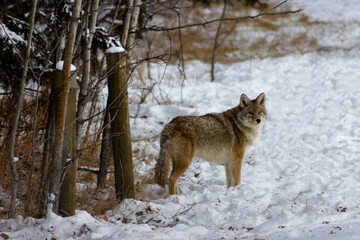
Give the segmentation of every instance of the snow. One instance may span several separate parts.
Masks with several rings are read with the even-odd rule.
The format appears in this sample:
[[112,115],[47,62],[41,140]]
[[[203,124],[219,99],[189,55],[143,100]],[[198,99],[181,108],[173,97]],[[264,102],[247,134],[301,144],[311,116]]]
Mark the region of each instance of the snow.
[[[27,41],[24,39],[19,35],[12,31],[7,28],[5,24],[1,23],[0,24],[0,40],[4,42],[9,42],[10,44],[8,45],[13,45],[12,51],[14,55],[19,54],[19,51],[16,45],[19,44],[27,45]],[[6,44],[5,45],[6,47]]]
[[309,15],[312,21],[328,22],[341,21],[348,21],[346,22],[354,21],[358,21],[360,16],[360,5],[358,0],[316,0],[312,1],[306,0],[291,0],[288,2],[294,5],[294,6],[302,9]]
[[15,44],[21,42],[25,42],[23,43],[27,44],[27,41],[22,38],[22,37],[18,35],[14,32],[8,29],[5,24],[1,23],[0,24],[0,38],[2,38],[6,40],[8,39]]
[[[360,239],[360,121],[359,116],[360,98],[360,52],[358,47],[345,50],[325,51],[300,55],[289,55],[282,58],[255,60],[223,66],[216,65],[216,82],[210,83],[209,66],[196,61],[186,64],[187,79],[183,85],[176,66],[168,66],[164,79],[173,79],[154,88],[154,95],[165,101],[170,100],[171,105],[159,105],[149,100],[140,106],[130,106],[130,115],[138,114],[139,118],[131,121],[133,138],[153,137],[155,141],[138,141],[133,144],[133,149],[143,149],[150,155],[157,155],[159,148],[158,135],[169,120],[178,115],[199,115],[211,112],[221,112],[238,104],[241,94],[245,93],[252,99],[262,92],[266,92],[269,117],[263,132],[244,158],[241,185],[227,189],[224,166],[196,159],[178,182],[182,195],[168,196],[165,190],[156,185],[147,184],[142,194],[147,197],[147,201],[127,199],[103,217],[94,217],[84,211],[76,211],[75,216],[63,218],[49,212],[47,219],[19,218],[8,220],[0,220],[0,231],[14,239],[234,239],[302,239],[306,240],[335,239]],[[305,5],[304,10],[316,19],[324,16],[306,8],[317,5],[327,14],[323,20],[327,21],[331,16],[336,17],[348,8],[351,1],[318,0],[314,1],[296,1]],[[156,161],[152,159],[149,164],[138,164],[137,171],[142,175],[151,175]],[[152,74],[161,76],[163,68],[152,64]],[[129,89],[129,98],[139,97],[139,89]],[[355,31],[344,40],[353,41],[353,36],[359,32]]]
[[106,54],[114,53],[125,52],[125,49],[121,46],[115,46],[111,47],[106,50]]
[[[58,61],[56,64],[56,68],[57,70],[62,71],[63,69],[64,61]],[[76,67],[75,66],[71,64],[70,71],[75,71],[76,69]]]

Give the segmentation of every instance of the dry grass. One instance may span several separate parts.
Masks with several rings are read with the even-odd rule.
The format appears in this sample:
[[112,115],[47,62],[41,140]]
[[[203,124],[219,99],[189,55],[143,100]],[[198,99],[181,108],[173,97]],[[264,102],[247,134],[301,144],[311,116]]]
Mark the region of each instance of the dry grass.
[[[44,140],[44,131],[45,127],[44,123],[47,118],[48,103],[47,92],[45,89],[39,96],[38,112],[36,122],[35,141],[33,146],[32,142],[33,132],[33,110],[35,109],[34,92],[26,92],[25,100],[22,109],[22,114],[19,120],[18,132],[18,136],[15,148],[14,157],[22,157],[17,165],[17,170],[19,175],[18,192],[18,199],[16,207],[18,213],[24,213],[25,203],[28,203],[32,213],[30,214],[36,214],[36,209],[34,208],[35,202],[39,195],[39,188],[34,187],[39,181],[40,161],[42,154],[42,144]],[[8,154],[11,126],[14,116],[14,107],[16,103],[15,98],[10,95],[3,95],[0,100],[0,109],[1,113],[0,120],[0,175],[1,183],[0,188],[6,195],[4,196],[0,195],[0,216],[5,216],[7,213],[10,201],[10,193],[13,183],[13,179],[9,167],[9,159]],[[34,153],[34,173],[32,179],[29,202],[26,193],[28,189],[28,184],[30,176],[30,171],[33,160],[33,151]]]
[[[103,189],[97,189],[91,181],[86,181],[84,184],[82,189],[78,189],[77,194],[77,209],[84,210],[88,212],[93,215],[99,216],[100,215],[104,215],[107,210],[114,209],[118,202],[116,199],[115,190],[113,185],[107,187]],[[113,178],[113,176],[109,176],[109,178]]]
[[[308,18],[305,14],[300,12],[296,14],[281,15],[275,16],[263,16],[258,18],[238,21],[224,21],[219,42],[226,38],[217,50],[216,59],[217,63],[228,64],[240,61],[244,61],[254,58],[278,57],[293,53],[304,53],[316,50],[317,41],[315,37],[311,36],[306,28],[311,25]],[[218,22],[204,26],[181,29],[181,39],[184,61],[199,60],[205,63],[210,63],[211,59],[211,54],[214,44],[215,35],[218,24]],[[179,31],[170,31],[172,32],[154,33],[149,33],[145,36],[143,44],[155,55],[164,50],[172,51],[172,59],[177,60],[181,53],[179,35]],[[208,8],[204,7],[191,8],[184,0],[181,6],[181,25],[202,22],[206,19],[208,20],[220,18],[221,13],[223,6],[221,2],[214,2]],[[245,7],[238,1],[231,1],[227,9],[226,17],[238,17],[254,15],[254,8]],[[167,27],[179,25],[178,24],[176,15],[172,14],[163,16],[163,21]],[[293,7],[288,4],[276,10],[281,11],[289,10]],[[156,37],[157,41],[147,41]]]

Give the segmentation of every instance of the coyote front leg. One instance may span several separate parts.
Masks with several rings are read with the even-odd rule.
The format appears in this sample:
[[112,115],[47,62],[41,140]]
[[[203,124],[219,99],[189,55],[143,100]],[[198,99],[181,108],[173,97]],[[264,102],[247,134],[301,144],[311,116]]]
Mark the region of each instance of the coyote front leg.
[[226,163],[225,165],[226,179],[227,186],[228,188],[232,186],[233,186],[234,181],[235,182],[232,172],[232,168],[230,163]]
[[229,172],[231,176],[230,186],[235,186],[241,184],[241,174],[242,162],[245,152],[244,150],[240,150],[237,154],[236,153],[230,164],[226,164],[228,165],[226,172]]

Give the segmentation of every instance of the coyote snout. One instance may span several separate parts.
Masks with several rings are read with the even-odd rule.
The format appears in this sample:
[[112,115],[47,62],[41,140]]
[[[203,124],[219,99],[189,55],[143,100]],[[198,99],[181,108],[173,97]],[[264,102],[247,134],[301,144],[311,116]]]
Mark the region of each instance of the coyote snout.
[[[222,113],[213,113],[200,116],[181,116],[174,118],[171,122],[167,124],[161,134],[159,159],[156,166],[155,172],[155,176],[157,183],[163,186],[169,182],[169,194],[175,194],[176,190],[176,183],[179,177],[184,173],[191,163],[194,157],[196,156],[208,161],[224,164],[225,168],[228,187],[240,184],[241,180],[241,172],[242,160],[247,150],[253,143],[261,131],[267,118],[267,113],[265,107],[265,94],[261,93],[256,99],[251,100],[244,94],[241,95],[239,105]],[[172,161],[172,169],[169,180],[168,174],[170,158]]]

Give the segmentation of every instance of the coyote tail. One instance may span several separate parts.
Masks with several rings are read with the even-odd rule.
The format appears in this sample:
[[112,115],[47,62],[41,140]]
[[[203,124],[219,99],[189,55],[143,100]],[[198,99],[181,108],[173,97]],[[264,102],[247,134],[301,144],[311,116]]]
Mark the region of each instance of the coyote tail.
[[162,134],[160,141],[160,149],[159,158],[156,165],[155,170],[155,179],[156,183],[164,187],[168,182],[168,175],[170,167],[169,158],[169,154],[167,150],[169,137],[164,134]]

